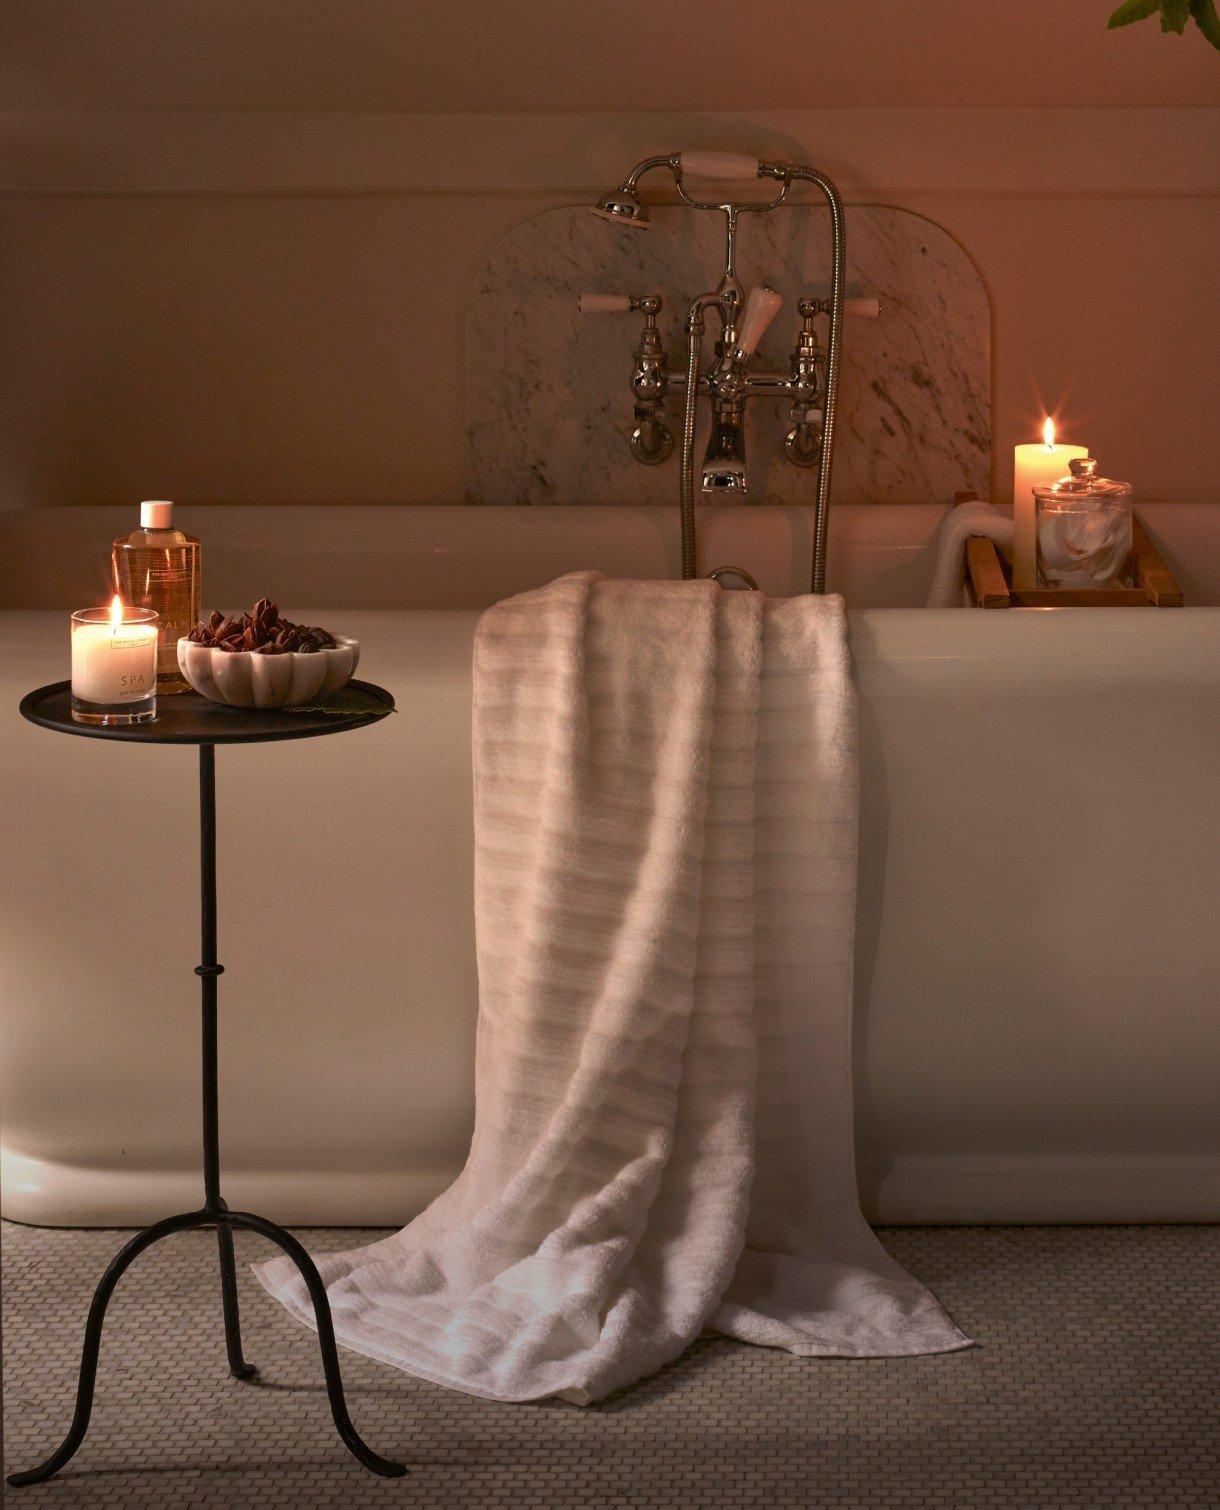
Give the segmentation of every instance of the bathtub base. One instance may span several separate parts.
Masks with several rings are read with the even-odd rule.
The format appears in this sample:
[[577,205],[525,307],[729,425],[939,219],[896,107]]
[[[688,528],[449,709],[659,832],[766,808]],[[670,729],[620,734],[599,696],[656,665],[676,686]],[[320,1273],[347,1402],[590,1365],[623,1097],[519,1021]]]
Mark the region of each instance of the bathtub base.
[[[1220,1209],[1220,1158],[1209,1152],[1145,1153],[1031,1154],[1027,1157],[903,1153],[882,1172],[860,1167],[861,1204],[869,1220],[877,1225],[1093,1224],[1214,1222]],[[227,1170],[225,1183],[240,1207],[269,1210],[287,1226],[402,1227],[454,1180],[462,1167],[459,1160],[401,1171],[316,1169]],[[198,1197],[199,1175],[192,1170],[98,1168],[50,1164],[4,1153],[5,1218],[23,1224],[53,1227],[137,1226]]]

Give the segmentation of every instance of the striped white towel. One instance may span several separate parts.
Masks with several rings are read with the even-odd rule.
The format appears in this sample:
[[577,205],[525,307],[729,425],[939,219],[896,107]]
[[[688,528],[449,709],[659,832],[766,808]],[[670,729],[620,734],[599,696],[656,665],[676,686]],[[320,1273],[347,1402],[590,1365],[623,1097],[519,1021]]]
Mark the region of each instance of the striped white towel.
[[[581,572],[498,605],[482,617],[475,648],[476,911],[480,992],[475,1127],[468,1162],[458,1181],[402,1232],[362,1249],[318,1257],[341,1343],[434,1382],[495,1399],[595,1401],[675,1358],[704,1327],[797,1353],[859,1357],[944,1351],[969,1345],[927,1290],[888,1258],[860,1215],[854,1177],[850,1072],[851,961],[855,894],[857,781],[854,710],[841,598],[774,600],[709,584],[609,581]],[[308,1294],[287,1258],[258,1266],[261,1282],[303,1322],[314,1321]]]

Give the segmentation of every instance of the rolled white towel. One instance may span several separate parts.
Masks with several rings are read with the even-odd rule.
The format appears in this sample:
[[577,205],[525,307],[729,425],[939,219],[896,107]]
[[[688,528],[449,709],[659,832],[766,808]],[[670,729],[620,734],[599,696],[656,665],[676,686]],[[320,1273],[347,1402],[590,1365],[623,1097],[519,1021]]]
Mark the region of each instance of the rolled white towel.
[[1013,518],[989,504],[974,499],[949,509],[941,525],[936,544],[936,561],[932,585],[927,600],[927,607],[958,607],[964,604],[965,551],[966,541],[970,536],[985,536],[994,540],[1006,558],[1011,559],[1013,536]]

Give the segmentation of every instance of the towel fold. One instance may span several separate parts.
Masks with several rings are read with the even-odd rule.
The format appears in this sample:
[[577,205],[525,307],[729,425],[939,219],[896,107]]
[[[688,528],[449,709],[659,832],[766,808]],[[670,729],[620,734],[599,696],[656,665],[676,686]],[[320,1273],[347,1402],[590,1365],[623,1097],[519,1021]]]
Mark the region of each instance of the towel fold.
[[936,560],[933,581],[927,600],[927,607],[966,607],[964,589],[966,540],[972,536],[986,536],[995,541],[1007,558],[1011,558],[1013,539],[1013,522],[1011,516],[988,504],[976,500],[966,502],[948,510],[941,524],[936,543]]
[[[480,987],[475,1126],[468,1163],[456,1182],[402,1232],[357,1251],[318,1256],[341,1343],[434,1382],[495,1399],[595,1401],[672,1360],[706,1327],[801,1354],[870,1357],[950,1350],[970,1345],[927,1291],[888,1257],[859,1213],[853,1161],[850,1068],[851,975],[857,841],[855,720],[842,599],[813,596],[777,602],[703,582],[616,582],[581,572],[497,605],[482,617],[475,645],[476,928]],[[259,1279],[301,1321],[314,1322],[308,1295],[288,1259],[258,1266]]]

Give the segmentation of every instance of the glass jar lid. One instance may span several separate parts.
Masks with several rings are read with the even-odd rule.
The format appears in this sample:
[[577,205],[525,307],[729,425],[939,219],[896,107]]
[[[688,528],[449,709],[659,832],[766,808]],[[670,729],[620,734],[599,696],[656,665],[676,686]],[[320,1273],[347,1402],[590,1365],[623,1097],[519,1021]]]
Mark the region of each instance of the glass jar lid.
[[1069,462],[1070,473],[1049,486],[1035,486],[1032,490],[1036,498],[1049,500],[1077,498],[1096,498],[1114,502],[1131,496],[1133,491],[1131,483],[1106,478],[1097,474],[1098,461],[1091,456],[1072,458]]

